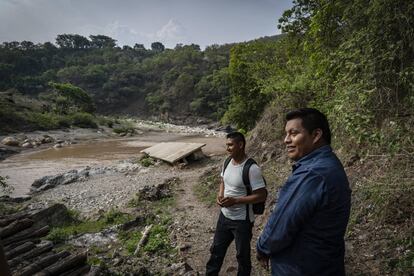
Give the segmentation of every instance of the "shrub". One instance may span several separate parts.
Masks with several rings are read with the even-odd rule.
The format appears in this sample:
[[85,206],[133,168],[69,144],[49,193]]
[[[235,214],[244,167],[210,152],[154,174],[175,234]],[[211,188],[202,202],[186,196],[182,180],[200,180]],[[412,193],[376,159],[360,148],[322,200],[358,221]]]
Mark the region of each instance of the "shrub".
[[95,121],[95,117],[92,115],[88,113],[80,112],[78,112],[71,115],[70,116],[72,125],[77,126],[83,128],[97,128],[97,125]]

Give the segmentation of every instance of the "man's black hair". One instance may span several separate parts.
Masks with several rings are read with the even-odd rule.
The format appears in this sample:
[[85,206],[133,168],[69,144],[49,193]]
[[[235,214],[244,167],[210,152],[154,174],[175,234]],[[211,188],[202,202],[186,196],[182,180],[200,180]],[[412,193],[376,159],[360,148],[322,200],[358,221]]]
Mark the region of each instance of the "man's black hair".
[[302,119],[302,126],[310,133],[311,133],[318,128],[322,130],[322,137],[327,144],[331,144],[331,133],[328,121],[325,115],[318,110],[313,108],[301,108],[288,112],[285,117],[286,121],[298,118]]
[[243,142],[243,147],[244,149],[246,145],[246,141],[245,138],[243,134],[239,132],[233,132],[228,134],[227,134],[226,138],[228,139],[232,139],[236,141],[237,142]]

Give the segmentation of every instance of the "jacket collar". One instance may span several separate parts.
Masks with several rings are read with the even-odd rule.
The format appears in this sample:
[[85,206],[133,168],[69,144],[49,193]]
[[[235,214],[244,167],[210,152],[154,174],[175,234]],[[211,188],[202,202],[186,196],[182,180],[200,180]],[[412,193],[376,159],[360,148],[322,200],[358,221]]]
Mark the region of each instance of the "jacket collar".
[[315,158],[323,154],[332,152],[332,149],[330,145],[325,145],[323,146],[318,148],[306,155],[300,159],[294,164],[292,166],[292,170],[294,171],[301,166],[307,165],[312,163]]

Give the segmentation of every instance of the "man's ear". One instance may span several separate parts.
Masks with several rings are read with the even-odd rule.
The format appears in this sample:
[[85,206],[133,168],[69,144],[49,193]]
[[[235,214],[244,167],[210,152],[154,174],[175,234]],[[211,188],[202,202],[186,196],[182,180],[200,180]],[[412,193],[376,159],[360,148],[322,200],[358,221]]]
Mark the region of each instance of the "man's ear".
[[322,129],[318,128],[314,130],[312,134],[313,138],[313,143],[315,144],[319,142],[320,141],[321,141],[323,133]]
[[243,141],[239,141],[239,145],[240,149],[245,148],[245,143]]

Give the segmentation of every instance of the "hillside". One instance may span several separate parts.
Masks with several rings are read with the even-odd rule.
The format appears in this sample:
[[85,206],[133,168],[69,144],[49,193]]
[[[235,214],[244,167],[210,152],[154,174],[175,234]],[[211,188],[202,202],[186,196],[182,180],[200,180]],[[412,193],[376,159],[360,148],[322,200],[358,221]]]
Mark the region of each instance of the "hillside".
[[159,120],[192,123],[218,121],[235,126],[249,137],[250,153],[263,165],[271,193],[275,195],[289,173],[290,166],[283,152],[283,116],[287,111],[304,106],[317,108],[327,115],[333,135],[333,147],[345,166],[352,186],[352,210],[347,235],[347,269],[351,275],[371,274],[402,275],[414,275],[414,206],[413,202],[414,182],[414,2],[402,0],[364,0],[305,1],[299,0],[278,20],[283,36],[258,39],[238,44],[209,46],[203,51],[196,45],[178,45],[173,49],[166,49],[160,42],[154,42],[150,50],[140,44],[119,48],[111,37],[102,36],[58,35],[55,45],[49,42],[39,45],[27,41],[17,42],[4,42],[0,48],[0,91],[4,91],[0,99],[0,132],[26,130],[66,128],[72,126],[95,127],[97,121],[108,126],[115,126],[127,134],[128,126],[120,126],[115,119],[102,118],[95,114],[130,115]]

